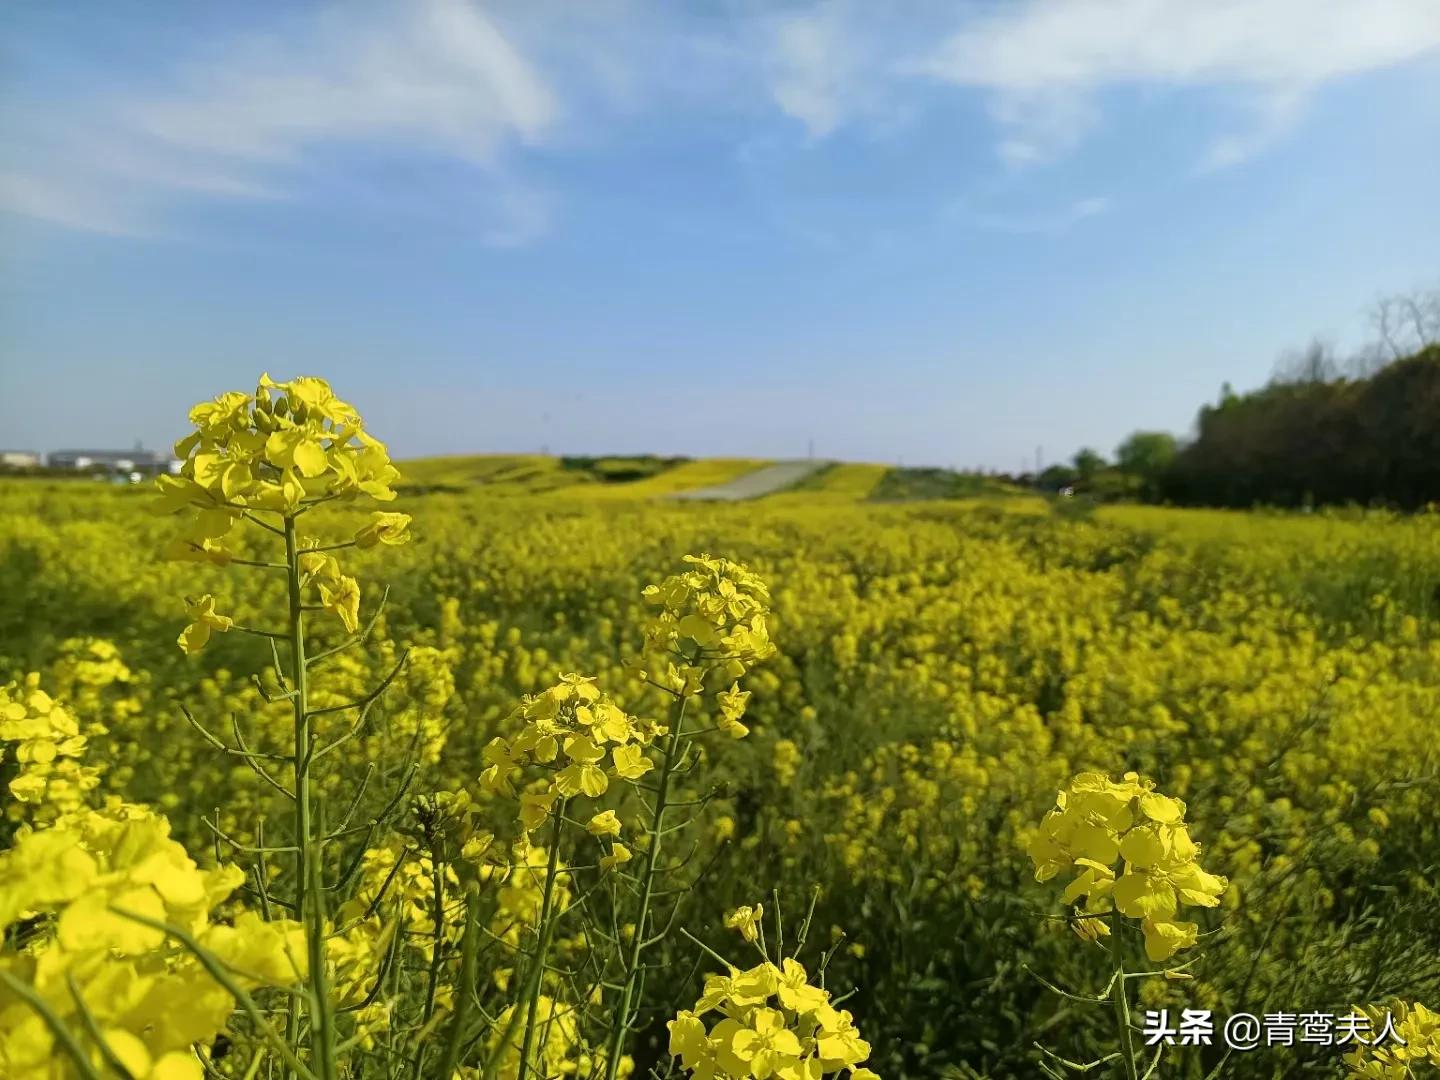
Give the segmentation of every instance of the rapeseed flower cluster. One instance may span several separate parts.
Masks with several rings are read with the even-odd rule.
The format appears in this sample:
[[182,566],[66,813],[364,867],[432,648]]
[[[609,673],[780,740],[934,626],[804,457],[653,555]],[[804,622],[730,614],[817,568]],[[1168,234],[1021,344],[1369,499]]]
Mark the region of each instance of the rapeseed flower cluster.
[[89,736],[104,734],[104,727],[92,724],[85,732],[70,712],[39,687],[39,674],[31,673],[23,683],[13,683],[0,687],[0,777],[9,796],[6,800],[6,817],[13,821],[47,823],[78,810],[100,782],[101,768],[82,762]]
[[870,1057],[870,1044],[863,1039],[849,1011],[832,1006],[830,992],[811,984],[803,965],[787,956],[778,967],[769,960],[744,971],[734,967],[726,974],[712,974],[705,980],[703,993],[690,1010],[683,1010],[669,1023],[669,1052],[695,1080],[770,1080],[812,1080],[842,1072],[855,1080],[878,1080],[877,1074],[862,1065]]
[[[641,721],[627,714],[597,688],[594,679],[569,672],[549,689],[525,699],[512,713],[506,725],[520,729],[512,738],[494,737],[481,754],[487,766],[478,779],[482,789],[516,798],[515,782],[528,764],[544,769],[547,780],[518,794],[520,824],[526,838],[548,820],[558,803],[580,797],[596,800],[608,791],[612,779],[635,782],[655,767],[645,750],[657,736],[665,734],[665,725]],[[618,840],[622,825],[613,810],[602,810],[590,816],[585,826],[592,836],[609,840],[609,850],[600,858],[603,869],[631,860],[631,850]]]
[[[183,462],[179,476],[159,476],[156,512],[180,516],[182,530],[166,549],[168,559],[228,566],[239,557],[227,543],[238,525],[247,520],[278,532],[256,514],[272,514],[294,519],[303,509],[363,495],[381,501],[393,501],[399,472],[391,463],[385,445],[366,432],[358,411],[335,396],[326,381],[308,376],[278,383],[263,374],[253,396],[233,391],[191,409],[190,420],[196,430],[175,444],[174,452]],[[336,616],[349,634],[358,631],[361,595],[357,579],[343,572],[331,550],[338,547],[400,546],[409,540],[409,515],[378,511],[345,543],[326,547],[314,537],[300,538],[302,586],[317,595],[322,608]],[[231,630],[234,618],[217,610],[217,598],[208,593],[186,598],[188,622],[178,641],[183,651],[194,654],[204,648],[213,634]]]
[[698,695],[713,672],[731,683],[729,690],[719,690],[716,698],[720,713],[718,728],[736,738],[743,738],[749,730],[741,721],[751,694],[739,689],[738,680],[757,664],[776,654],[769,635],[770,593],[764,581],[742,564],[704,554],[683,557],[692,568],[645,588],[641,596],[655,611],[643,626],[645,649],[656,665],[660,684],[671,692],[685,697]]
[[1440,1071],[1440,1014],[1419,1003],[1396,1000],[1385,1006],[1362,1007],[1354,1011],[1370,1019],[1370,1031],[1377,1034],[1382,1031],[1388,1013],[1393,1027],[1393,1037],[1374,1047],[1356,1045],[1344,1058],[1348,1076],[1377,1080],[1413,1080],[1434,1075]]
[[[248,509],[294,514],[307,501],[364,494],[384,502],[396,498],[392,485],[399,476],[384,445],[366,432],[357,410],[336,397],[326,381],[309,376],[278,383],[263,374],[253,395],[232,391],[194,407],[188,417],[196,430],[176,443],[173,451],[184,463],[179,477],[161,477],[158,484],[167,511],[185,510],[187,529],[178,542],[195,554],[217,562],[226,562],[223,541]],[[371,527],[394,533],[395,525]]]
[[1079,871],[1064,892],[1065,903],[1076,903],[1076,925],[1083,938],[1110,934],[1109,926],[1099,918],[1113,910],[1140,921],[1148,957],[1157,963],[1196,943],[1199,925],[1176,918],[1181,905],[1216,907],[1228,884],[1226,878],[1206,872],[1199,864],[1200,846],[1189,836],[1183,801],[1155,792],[1153,782],[1131,772],[1117,782],[1100,773],[1079,773],[1058,794],[1056,808],[1049,812],[1027,846],[1037,881],[1046,881],[1065,870]]
[[66,639],[59,643],[55,661],[47,670],[45,682],[54,696],[64,701],[76,717],[83,719],[82,733],[92,738],[108,734],[111,725],[132,722],[139,708],[133,690],[146,680],[125,663],[120,648],[111,640],[90,636]]
[[[70,782],[62,797],[45,800],[52,813],[26,822],[0,858],[0,1076],[22,1080],[67,1080],[101,1064],[121,1069],[135,1080],[200,1080],[205,1071],[200,1052],[225,1030],[236,1005],[234,991],[293,984],[303,976],[305,956],[300,925],[285,919],[267,922],[229,901],[244,875],[231,865],[202,870],[170,835],[169,821],[147,808],[112,797],[97,805],[87,805],[89,787]],[[6,721],[32,744],[44,738],[40,723],[64,733],[76,723],[31,680],[22,706],[7,687]],[[224,986],[207,968],[201,956],[216,960],[231,976]],[[78,763],[84,742],[67,746],[67,760]],[[46,776],[43,788],[20,787],[50,796],[56,779]]]

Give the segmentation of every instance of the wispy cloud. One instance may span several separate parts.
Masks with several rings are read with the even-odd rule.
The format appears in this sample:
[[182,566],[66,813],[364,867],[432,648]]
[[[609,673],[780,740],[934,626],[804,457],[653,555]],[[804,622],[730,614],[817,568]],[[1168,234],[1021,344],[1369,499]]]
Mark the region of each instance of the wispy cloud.
[[898,33],[892,28],[881,30],[867,14],[870,9],[852,0],[824,0],[799,10],[786,6],[784,14],[751,20],[754,33],[741,35],[743,39],[758,38],[761,58],[760,73],[772,102],[785,114],[803,123],[810,140],[821,139],[858,120],[871,132],[888,132],[912,119],[916,87],[896,77],[895,61],[908,47],[906,41],[919,27]]
[[856,92],[857,59],[844,8],[832,0],[803,13],[789,15],[775,21],[768,65],[771,91],[778,106],[786,113],[802,122],[812,137],[822,137],[834,131],[845,117],[848,97]]
[[1256,155],[1290,131],[1304,113],[1308,95],[1307,91],[1293,86],[1281,86],[1248,93],[1242,105],[1249,126],[1225,133],[1212,141],[1201,157],[1198,168],[1203,172],[1226,168],[1240,163]]
[[145,231],[137,217],[84,184],[67,183],[62,179],[21,172],[0,171],[0,208],[20,215],[52,222],[69,228],[115,236],[140,236]]
[[547,85],[484,12],[463,0],[425,0],[396,8],[402,17],[366,27],[335,10],[319,21],[310,40],[298,43],[267,41],[237,52],[220,68],[195,65],[182,77],[183,94],[167,100],[131,102],[121,113],[132,128],[166,143],[245,162],[294,162],[316,143],[398,139],[479,164],[489,163],[506,136],[534,142],[554,119],[558,105]]
[[1336,77],[1405,63],[1440,48],[1440,5],[1431,0],[1016,0],[991,15],[972,18],[907,70],[952,84],[991,92],[1002,136],[998,152],[1014,165],[1043,160],[1079,143],[1096,120],[1094,94],[1109,87],[1142,85],[1241,88],[1254,92],[1256,121],[1249,130],[1225,138],[1207,151],[1205,165],[1216,167],[1241,161],[1288,128],[1310,91]]
[[1046,163],[1071,152],[1100,120],[1100,111],[1089,95],[1070,92],[1056,88],[1039,88],[1020,91],[1009,91],[996,95],[991,104],[991,115],[1005,133],[997,147],[998,156],[1010,167],[1019,168]]
[[481,0],[328,0],[328,6],[280,8],[260,32],[198,35],[159,66],[117,65],[63,99],[0,96],[0,209],[79,229],[125,236],[165,230],[188,203],[204,199],[246,203],[323,198],[328,189],[365,187],[364,162],[400,162],[411,179],[433,164],[452,206],[385,173],[368,191],[371,212],[387,197],[421,218],[451,217],[483,243],[512,247],[545,235],[559,199],[531,178],[526,149],[605,139],[647,110],[757,128],[735,131],[736,142],[773,132],[762,120],[782,114],[795,123],[780,135],[786,149],[820,142],[852,128],[884,134],[965,91],[989,110],[997,156],[1013,172],[1070,155],[1102,125],[1114,90],[1199,87],[1239,106],[1238,120],[1196,151],[1200,170],[1230,167],[1262,151],[1298,123],[1315,89],[1345,75],[1394,66],[1440,50],[1440,0],[1008,0],[1003,4],[920,2],[906,20],[887,19],[861,0],[732,0],[703,15],[653,0],[593,0],[582,7],[560,0],[484,4]]
[[186,193],[241,199],[286,198],[323,169],[323,152],[337,148],[400,149],[471,167],[476,184],[494,189],[493,211],[502,224],[482,230],[497,244],[512,244],[544,232],[545,200],[522,190],[504,168],[503,152],[510,143],[534,144],[553,128],[561,111],[556,93],[492,18],[465,0],[417,0],[390,9],[348,6],[324,10],[274,36],[234,41],[164,74],[162,92],[121,92],[101,107],[93,101],[28,109],[12,102],[5,111],[6,150],[0,152],[0,207],[75,228],[125,234],[157,229],[168,206]]

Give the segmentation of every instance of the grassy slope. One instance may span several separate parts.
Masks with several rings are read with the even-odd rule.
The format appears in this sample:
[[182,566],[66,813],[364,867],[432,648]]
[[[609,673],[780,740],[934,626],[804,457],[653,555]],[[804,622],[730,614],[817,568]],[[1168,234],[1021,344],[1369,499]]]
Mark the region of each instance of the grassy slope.
[[869,497],[877,501],[905,501],[931,499],[967,499],[985,496],[1029,493],[985,476],[936,468],[900,468],[889,469],[871,491]]
[[473,455],[422,459],[398,462],[397,466],[401,472],[400,489],[418,492],[431,491],[462,490],[483,487],[515,493],[530,493],[573,484],[578,478],[562,471],[560,459],[538,455]]
[[584,487],[627,487],[650,481],[676,467],[680,460],[649,457],[566,458],[540,455],[512,455],[497,454],[426,458],[397,463],[403,475],[398,487],[410,494],[449,493],[478,490],[503,495],[538,494]]
[[724,484],[771,463],[765,459],[712,458],[686,462],[640,481],[594,488],[586,493],[600,497],[631,497],[648,498]]
[[[480,455],[423,459],[401,463],[402,485],[412,493],[478,490],[501,495],[557,493],[600,498],[652,498],[725,484],[772,463],[766,459],[740,458],[711,458],[689,461],[652,457],[560,458],[537,455]],[[937,469],[895,468],[877,464],[833,463],[791,487],[763,498],[786,501],[821,499],[828,502],[948,500],[968,502],[1024,493],[983,477]]]
[[693,461],[647,457],[621,458],[617,457],[565,459],[538,455],[476,455],[411,460],[397,463],[402,473],[401,485],[412,493],[474,491],[503,495],[558,493],[573,494],[582,488],[586,495],[602,498],[648,498],[726,483],[771,463],[766,459],[716,458]]
[[[651,499],[727,484],[774,462],[755,458],[711,458],[696,460],[652,456],[558,457],[533,454],[484,454],[413,459],[396,463],[402,474],[397,486],[402,496],[478,494],[489,496],[558,496],[608,500]],[[825,503],[945,501],[953,505],[995,504],[1014,512],[1044,512],[1044,501],[987,478],[936,469],[895,468],[879,464],[831,463],[786,489],[759,497],[768,503]],[[39,497],[59,483],[71,488],[76,482],[17,477],[4,487],[11,498]],[[123,499],[150,494],[150,485],[120,486],[92,482],[90,498]]]

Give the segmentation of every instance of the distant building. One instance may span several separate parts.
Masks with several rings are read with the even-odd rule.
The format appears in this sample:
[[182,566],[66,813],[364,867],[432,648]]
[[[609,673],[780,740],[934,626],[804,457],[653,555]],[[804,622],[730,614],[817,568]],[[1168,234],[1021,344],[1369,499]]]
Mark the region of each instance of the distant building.
[[150,475],[174,472],[171,454],[146,450],[138,446],[131,450],[58,450],[47,454],[47,465],[53,469]]
[[41,466],[41,455],[37,452],[25,450],[0,450],[0,467],[13,468],[34,468]]

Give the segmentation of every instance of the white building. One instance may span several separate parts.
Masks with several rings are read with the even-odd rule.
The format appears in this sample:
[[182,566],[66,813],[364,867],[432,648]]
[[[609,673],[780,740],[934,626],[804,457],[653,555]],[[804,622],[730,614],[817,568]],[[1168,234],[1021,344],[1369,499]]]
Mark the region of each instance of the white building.
[[53,469],[70,469],[78,471],[97,471],[127,474],[135,473],[152,475],[174,471],[171,454],[149,451],[138,446],[134,449],[125,451],[92,449],[51,451],[47,456],[47,465]]

